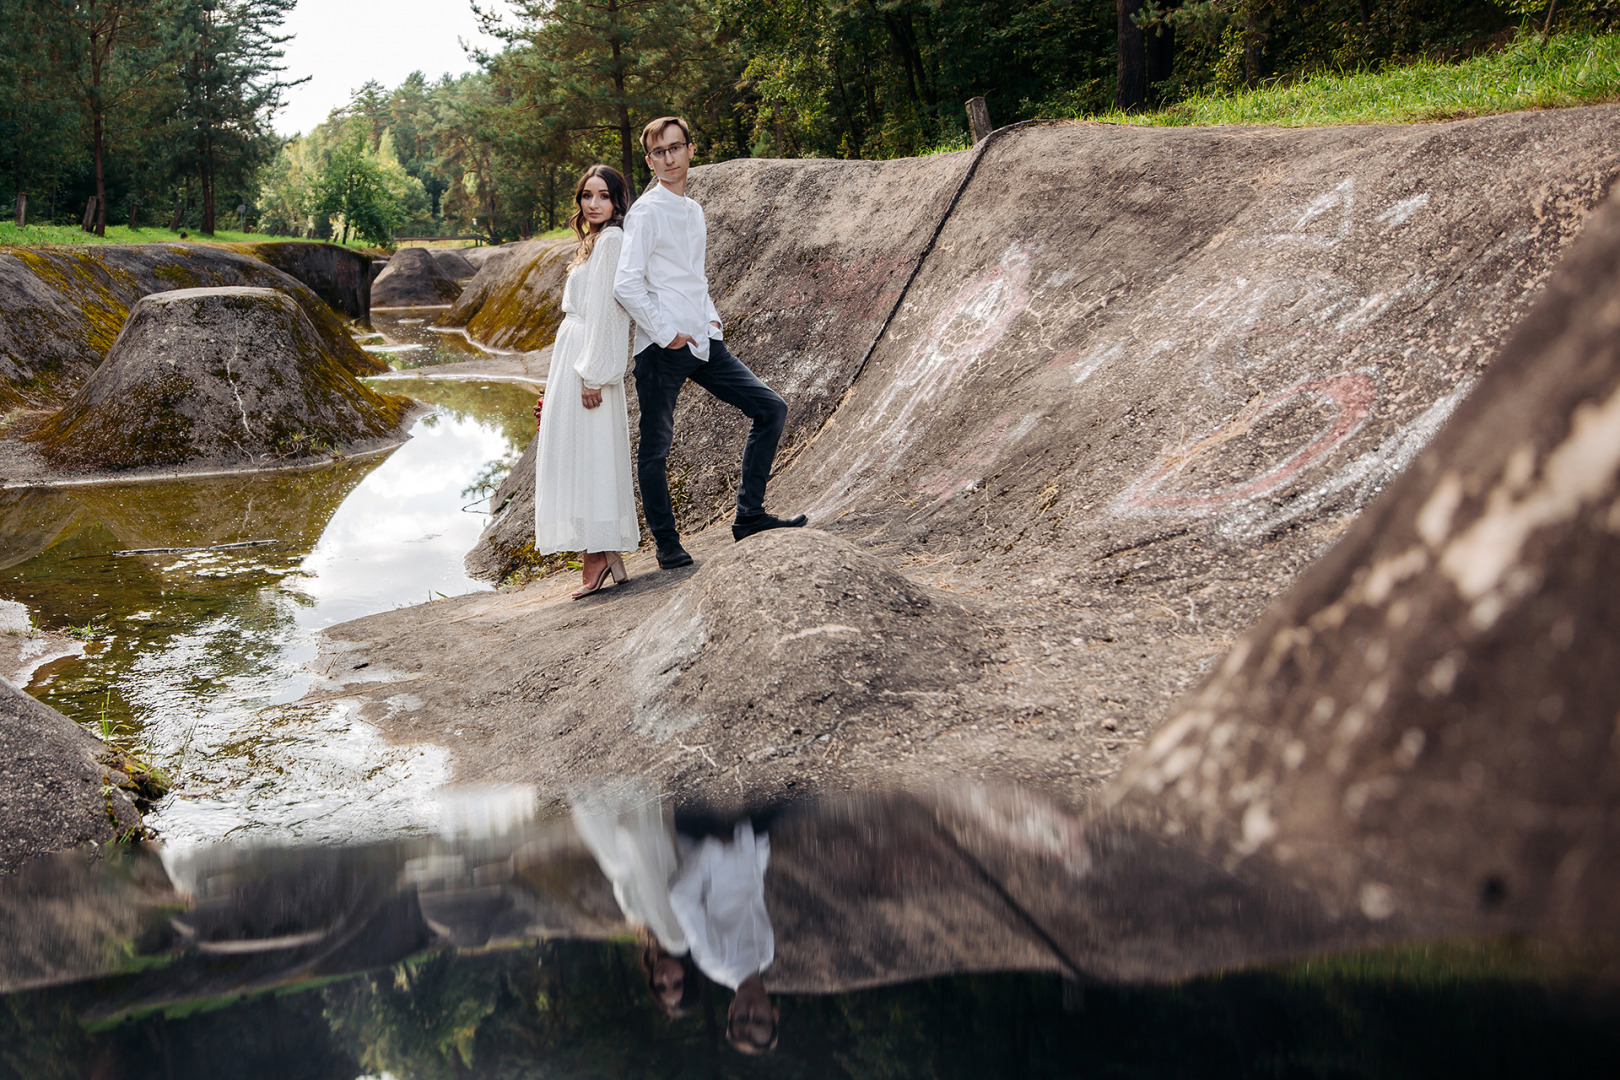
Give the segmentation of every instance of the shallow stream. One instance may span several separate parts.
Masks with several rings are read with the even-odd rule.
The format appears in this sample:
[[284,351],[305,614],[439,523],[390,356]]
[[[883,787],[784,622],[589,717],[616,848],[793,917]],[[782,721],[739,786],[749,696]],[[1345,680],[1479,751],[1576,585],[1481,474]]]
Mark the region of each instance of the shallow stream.
[[[486,498],[532,437],[534,388],[512,383],[390,379],[385,388],[432,405],[399,448],[322,466],[225,477],[14,490],[0,494],[0,597],[26,604],[35,627],[70,632],[84,641],[84,656],[55,660],[34,672],[27,691],[69,716],[138,751],[172,776],[176,793],[147,818],[168,840],[186,843],[243,836],[280,841],[359,840],[434,828],[441,808],[426,794],[449,777],[442,748],[389,745],[338,701],[296,705],[311,687],[319,629],[365,615],[490,587],[464,575],[463,560],[487,521]],[[388,356],[392,363],[443,362],[483,356],[461,339],[407,327],[387,326],[388,339],[446,344]]]

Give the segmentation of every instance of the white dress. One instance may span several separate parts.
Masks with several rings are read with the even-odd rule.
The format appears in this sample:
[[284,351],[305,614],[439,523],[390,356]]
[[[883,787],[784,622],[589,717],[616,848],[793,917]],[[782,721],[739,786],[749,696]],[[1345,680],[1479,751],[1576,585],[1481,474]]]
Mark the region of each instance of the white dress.
[[[600,233],[589,261],[569,272],[563,291],[564,320],[555,339],[539,432],[536,465],[536,553],[545,554],[567,551],[617,552],[637,549],[640,540],[631,475],[631,459],[624,380],[630,351],[630,318],[613,296],[613,281],[623,243],[623,230],[611,226]],[[581,386],[601,387],[602,405],[587,411],[581,402]]]
[[685,936],[670,905],[669,890],[678,866],[672,831],[657,796],[632,791],[596,794],[575,802],[571,812],[577,830],[612,885],[616,901],[626,918],[649,928],[667,953],[679,956],[689,951]]

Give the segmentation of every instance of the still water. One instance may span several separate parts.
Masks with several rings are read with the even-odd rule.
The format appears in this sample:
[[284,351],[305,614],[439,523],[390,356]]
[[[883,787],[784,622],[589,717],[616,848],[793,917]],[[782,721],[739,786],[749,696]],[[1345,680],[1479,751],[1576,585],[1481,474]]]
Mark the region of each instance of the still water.
[[[588,796],[565,816],[345,848],[129,850],[108,857],[56,856],[0,883],[0,1077],[233,1077],[428,1080],[453,1077],[1136,1078],[1564,1077],[1610,1075],[1620,1044],[1614,943],[1462,936],[1433,921],[1426,941],[1395,925],[1342,918],[1252,867],[1215,875],[1199,853],[1098,819],[1081,823],[1016,792],[956,791],[938,796],[872,795],[758,808],[747,817],[749,835],[769,837],[710,892],[684,889],[742,836],[742,823],[672,806],[642,793]],[[661,890],[726,950],[659,959],[681,975],[679,1000],[653,994],[637,923]],[[747,953],[761,958],[752,999],[769,1011],[769,1048],[737,1039],[730,1026],[745,992],[710,962]],[[670,843],[657,872],[612,853],[655,848]],[[765,932],[770,954],[747,948]]]
[[424,794],[449,776],[444,752],[436,747],[388,745],[337,701],[294,705],[310,689],[318,630],[360,616],[490,587],[464,575],[463,559],[486,523],[486,495],[522,452],[532,432],[533,388],[511,384],[389,380],[385,388],[432,405],[395,450],[318,467],[230,477],[11,491],[0,497],[0,597],[26,604],[36,627],[71,631],[85,640],[83,656],[58,660],[35,671],[27,690],[69,716],[136,748],[174,780],[176,793],[148,819],[166,838],[183,843],[240,837],[317,842],[398,834],[432,826],[440,811]]

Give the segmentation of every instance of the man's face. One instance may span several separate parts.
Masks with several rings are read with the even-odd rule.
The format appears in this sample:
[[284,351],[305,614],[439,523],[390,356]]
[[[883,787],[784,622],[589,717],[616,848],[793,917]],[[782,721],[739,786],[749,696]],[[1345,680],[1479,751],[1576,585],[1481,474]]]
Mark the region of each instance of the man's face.
[[646,158],[647,166],[659,180],[669,185],[677,185],[683,182],[689,169],[692,155],[692,148],[680,126],[671,123],[650,141]]

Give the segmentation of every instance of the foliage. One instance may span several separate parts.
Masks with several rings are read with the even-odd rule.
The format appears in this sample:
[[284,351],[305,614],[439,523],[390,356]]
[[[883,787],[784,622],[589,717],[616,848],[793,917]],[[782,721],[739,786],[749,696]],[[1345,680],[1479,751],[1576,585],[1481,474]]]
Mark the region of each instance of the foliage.
[[171,59],[176,103],[167,140],[175,173],[195,178],[200,195],[203,233],[215,231],[216,202],[219,186],[237,187],[252,178],[259,164],[274,153],[277,141],[268,126],[269,115],[279,107],[283,91],[291,85],[280,79],[280,45],[289,39],[271,32],[291,11],[297,0],[169,0],[169,17],[158,24],[163,53]]
[[1544,46],[1535,33],[1522,33],[1505,48],[1453,63],[1424,59],[1378,71],[1320,75],[1244,93],[1195,95],[1159,112],[1131,114],[1090,114],[1056,105],[1052,113],[1125,123],[1160,125],[1256,124],[1282,126],[1433,121],[1525,109],[1569,106],[1620,100],[1620,36],[1576,33],[1553,35]]
[[9,173],[12,192],[28,194],[29,220],[52,224],[79,221],[91,195],[98,201],[92,228],[101,236],[110,222],[171,216],[157,208],[173,206],[175,223],[212,232],[215,202],[250,204],[253,173],[277,148],[267,124],[286,85],[279,79],[281,38],[273,34],[294,0],[8,0],[0,27],[0,46],[8,60],[0,74],[0,174]]

